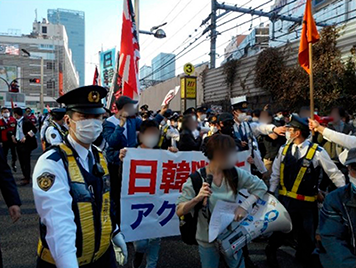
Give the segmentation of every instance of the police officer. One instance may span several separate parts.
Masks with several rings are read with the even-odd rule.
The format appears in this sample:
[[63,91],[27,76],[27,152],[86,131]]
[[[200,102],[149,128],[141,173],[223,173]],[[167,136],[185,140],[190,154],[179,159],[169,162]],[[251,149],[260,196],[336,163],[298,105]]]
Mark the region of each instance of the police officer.
[[107,92],[105,88],[98,86],[85,86],[73,90],[60,97],[57,102],[66,104],[67,112],[64,119],[69,127],[69,133],[62,143],[45,152],[39,159],[34,171],[34,177],[33,190],[36,208],[40,218],[40,239],[38,247],[37,268],[76,268],[80,267],[87,268],[107,267],[112,268],[116,267],[115,254],[118,258],[121,252],[127,257],[127,249],[122,235],[119,231],[114,219],[112,204],[110,198],[110,182],[107,165],[102,153],[92,144],[100,134],[102,130],[102,116],[105,112],[101,100],[106,96]]
[[[303,119],[293,114],[287,127],[287,143],[281,147],[277,156],[273,164],[269,191],[273,194],[279,184],[279,200],[285,207],[289,213],[293,224],[293,230],[290,235],[296,234],[298,244],[296,257],[301,260],[306,267],[310,267],[310,263],[311,255],[315,247],[315,233],[318,223],[318,210],[317,206],[318,184],[320,168],[324,170],[337,187],[341,187],[345,185],[345,180],[344,176],[331,159],[325,150],[316,144],[309,141],[308,138],[310,134],[307,119]],[[276,231],[271,237],[268,245],[266,249],[267,258],[268,262],[271,267],[279,267],[276,256],[276,251],[285,241],[286,235]]]
[[169,118],[173,115],[173,111],[171,109],[167,109],[164,113],[163,115],[163,119],[160,124],[160,139],[158,143],[158,148],[165,149],[167,149],[172,145],[171,138],[169,135],[167,135],[169,131],[172,127],[171,126],[168,122]]
[[68,129],[65,127],[64,120],[64,116],[66,112],[66,108],[55,108],[50,111],[51,116],[51,119],[49,120],[49,124],[46,129],[44,139],[45,137],[45,143],[47,149],[49,146],[58,144],[62,143],[64,138],[67,133]]
[[261,154],[258,148],[258,143],[256,137],[261,134],[267,135],[275,133],[279,135],[283,135],[285,131],[285,127],[277,127],[272,124],[266,124],[252,123],[246,122],[248,104],[246,96],[239,97],[231,98],[231,102],[235,124],[234,125],[234,133],[238,148],[242,151],[247,150],[251,150],[251,156],[249,159],[249,164],[255,164],[258,171],[262,174],[267,174],[267,170],[264,165],[261,158]]
[[202,107],[198,107],[196,111],[197,112],[197,116],[198,126],[200,128],[209,127],[208,125],[207,114],[208,108],[205,106],[200,106]]

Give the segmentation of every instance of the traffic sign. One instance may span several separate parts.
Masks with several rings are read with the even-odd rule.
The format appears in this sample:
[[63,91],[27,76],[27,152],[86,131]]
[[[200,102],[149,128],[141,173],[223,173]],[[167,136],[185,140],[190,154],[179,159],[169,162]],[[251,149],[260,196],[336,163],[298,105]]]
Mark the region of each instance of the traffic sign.
[[195,68],[194,68],[193,64],[189,63],[186,63],[184,66],[184,72],[185,74],[190,75],[194,72]]

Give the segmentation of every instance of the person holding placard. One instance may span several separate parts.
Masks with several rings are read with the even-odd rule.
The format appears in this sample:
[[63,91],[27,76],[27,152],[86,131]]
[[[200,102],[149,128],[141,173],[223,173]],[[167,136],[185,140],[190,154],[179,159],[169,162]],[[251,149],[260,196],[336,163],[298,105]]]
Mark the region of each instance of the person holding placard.
[[[159,238],[154,238],[152,239],[145,239],[137,241],[134,241],[135,254],[134,259],[132,265],[133,268],[139,268],[143,261],[144,254],[146,254],[146,268],[154,268],[157,266],[159,254],[161,239]],[[145,149],[152,149],[157,148],[160,138],[160,132],[159,127],[156,121],[151,120],[147,120],[141,123],[138,138],[139,144],[138,148]],[[122,162],[126,154],[127,150],[125,148],[120,150],[120,159]],[[177,152],[178,150],[172,146],[167,149],[172,152]]]
[[[198,244],[200,257],[203,268],[219,267],[220,253],[214,242],[209,243],[208,239],[209,227],[209,219],[214,209],[215,204],[219,200],[230,202],[236,202],[238,192],[242,189],[246,189],[250,192],[250,196],[235,210],[235,220],[240,221],[246,216],[248,210],[258,199],[263,197],[267,190],[266,186],[262,180],[248,172],[234,166],[237,163],[235,141],[229,136],[221,134],[216,134],[211,136],[206,145],[203,152],[210,162],[205,168],[200,169],[195,173],[191,174],[186,182],[183,186],[181,195],[177,201],[177,208],[176,212],[179,217],[192,213],[196,210],[198,214],[196,235],[195,237]],[[237,258],[223,256],[229,268],[245,267],[244,258],[241,250],[236,254]],[[200,182],[201,187],[197,195],[193,187]],[[212,180],[209,184],[205,178],[212,176]]]

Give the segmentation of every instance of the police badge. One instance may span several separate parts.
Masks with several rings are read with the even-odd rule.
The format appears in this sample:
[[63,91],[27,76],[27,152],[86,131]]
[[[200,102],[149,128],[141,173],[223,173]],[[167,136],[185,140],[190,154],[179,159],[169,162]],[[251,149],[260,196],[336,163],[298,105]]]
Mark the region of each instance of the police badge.
[[43,172],[37,179],[37,181],[39,188],[43,190],[43,191],[47,191],[51,188],[53,184],[55,179],[55,175],[47,172]]

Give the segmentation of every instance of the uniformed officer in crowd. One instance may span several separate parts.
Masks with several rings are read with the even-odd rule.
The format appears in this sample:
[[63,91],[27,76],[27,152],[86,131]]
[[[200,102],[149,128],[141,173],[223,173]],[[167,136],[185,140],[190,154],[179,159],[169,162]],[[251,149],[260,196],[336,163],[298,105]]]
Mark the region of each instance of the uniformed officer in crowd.
[[286,139],[287,137],[287,143],[281,147],[277,156],[273,164],[269,192],[274,193],[279,185],[279,199],[289,213],[293,226],[293,231],[287,235],[280,232],[276,232],[272,235],[266,248],[266,253],[268,262],[271,267],[279,267],[276,256],[276,252],[279,247],[284,244],[288,236],[295,235],[298,243],[296,258],[300,260],[306,267],[310,267],[311,263],[312,252],[315,248],[315,239],[316,229],[318,225],[318,209],[317,205],[319,174],[322,168],[337,187],[341,187],[345,185],[345,177],[337,167],[324,149],[316,144],[309,141],[310,132],[307,119],[292,115],[290,122],[287,126]]
[[235,124],[234,125],[234,130],[235,140],[238,147],[240,151],[249,150],[251,151],[251,156],[248,161],[250,164],[254,164],[258,172],[262,174],[268,174],[267,170],[262,161],[261,154],[258,147],[258,143],[256,139],[260,134],[267,135],[274,133],[279,135],[283,135],[285,131],[285,127],[277,127],[272,124],[261,124],[256,122],[252,123],[246,122],[247,116],[248,103],[246,96],[231,98],[231,102]]
[[196,111],[197,115],[198,126],[199,128],[203,128],[208,127],[208,119],[207,115],[208,107],[204,106],[200,106],[202,107],[198,107]]
[[11,151],[12,161],[12,165],[11,165],[14,172],[16,172],[17,171],[16,162],[17,161],[16,146],[12,137],[15,135],[16,127],[17,122],[15,118],[11,116],[9,109],[6,107],[2,107],[1,109],[1,113],[2,117],[0,120],[0,139],[3,149],[5,157],[6,161],[7,160],[8,152]]
[[59,144],[63,142],[64,138],[68,131],[64,123],[64,116],[66,112],[66,108],[55,108],[50,111],[51,116],[51,119],[49,120],[49,124],[46,129],[44,139],[45,137],[45,142],[46,148],[50,147],[50,146]]
[[33,184],[33,191],[36,208],[40,218],[40,239],[38,247],[37,268],[76,268],[80,267],[87,268],[116,268],[115,256],[127,258],[127,249],[123,237],[115,223],[110,195],[110,180],[106,161],[103,156],[102,152],[92,145],[102,131],[102,116],[105,112],[101,101],[107,94],[106,88],[98,86],[85,86],[73,90],[60,97],[57,101],[66,105],[67,111],[64,120],[69,127],[69,134],[65,137],[63,142],[47,151],[40,157],[35,168],[33,176],[35,180]]
[[169,149],[167,148],[171,146],[171,140],[168,134],[168,132],[171,127],[169,122],[169,118],[173,115],[173,111],[171,109],[167,109],[164,113],[163,115],[163,119],[160,123],[160,127],[159,125],[160,131],[160,139],[158,143],[158,147],[162,149]]

